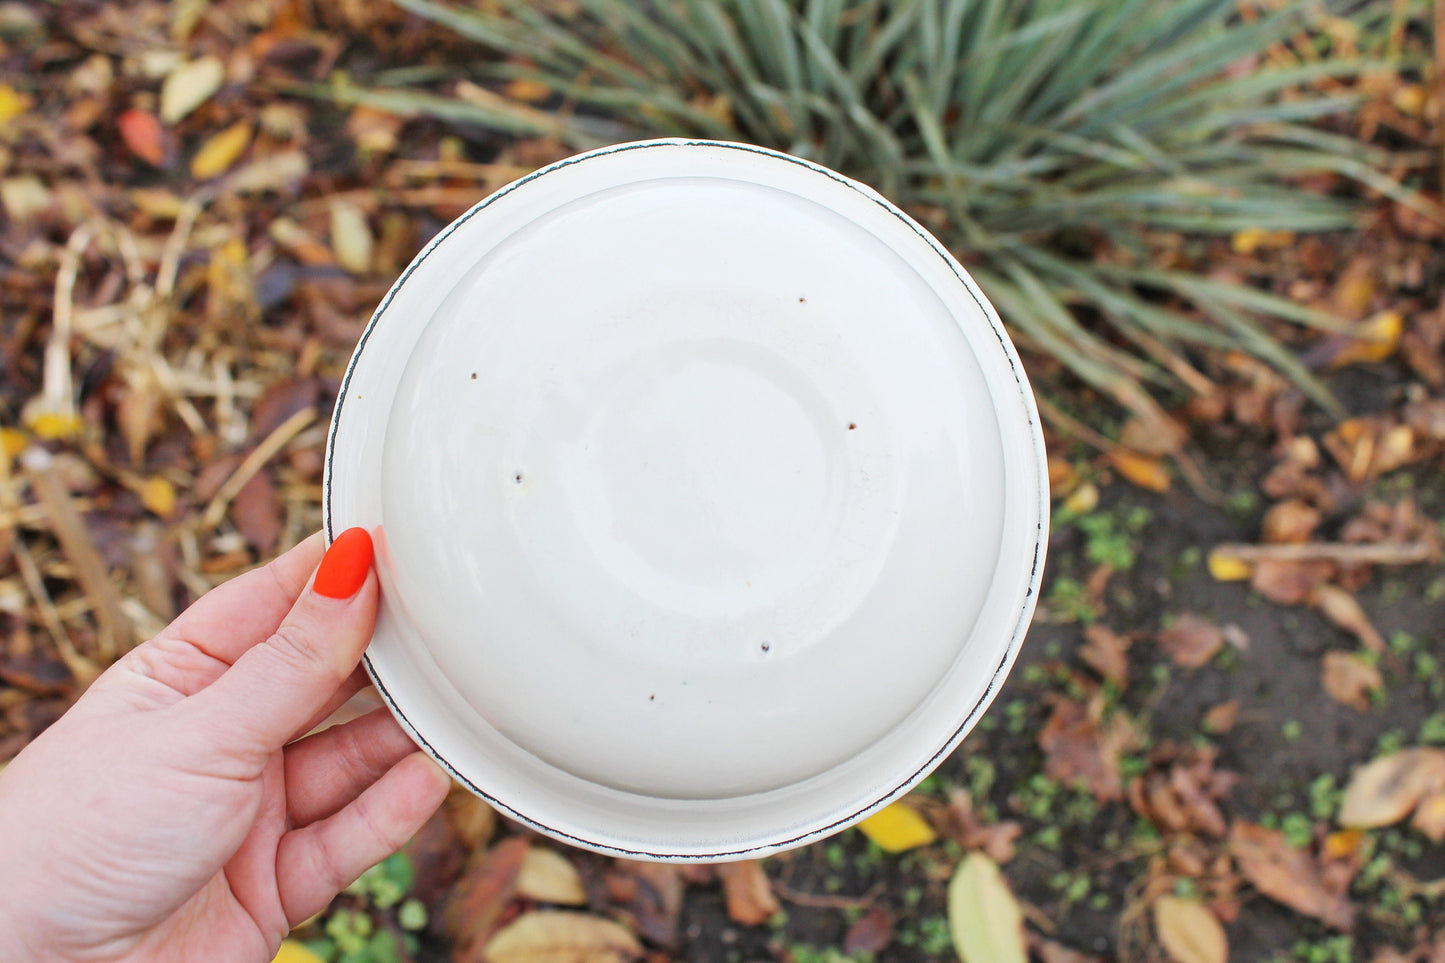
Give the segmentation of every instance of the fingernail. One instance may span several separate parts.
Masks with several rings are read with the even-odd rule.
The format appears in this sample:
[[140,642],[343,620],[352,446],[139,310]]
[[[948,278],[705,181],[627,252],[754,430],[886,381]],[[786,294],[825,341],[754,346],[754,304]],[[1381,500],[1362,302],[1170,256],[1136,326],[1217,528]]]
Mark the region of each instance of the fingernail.
[[334,599],[347,599],[354,595],[365,581],[372,564],[374,552],[371,536],[364,528],[350,528],[338,536],[327,550],[318,568],[313,584],[313,589],[317,594]]

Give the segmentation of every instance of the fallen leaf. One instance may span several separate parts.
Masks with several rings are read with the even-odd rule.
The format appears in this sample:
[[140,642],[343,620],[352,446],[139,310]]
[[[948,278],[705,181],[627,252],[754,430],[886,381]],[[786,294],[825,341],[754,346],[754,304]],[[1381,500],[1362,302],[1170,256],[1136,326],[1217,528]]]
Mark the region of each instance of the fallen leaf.
[[734,922],[749,926],[761,925],[774,917],[781,908],[772,890],[771,885],[760,860],[744,860],[718,865],[717,871],[722,880],[728,915]]
[[1317,509],[1300,499],[1288,499],[1271,507],[1266,513],[1262,522],[1262,539],[1269,543],[1306,543],[1322,520],[1322,513]]
[[[678,865],[617,859],[613,861],[612,869],[605,878],[614,906],[636,932],[651,943],[666,947],[674,947],[677,943],[677,932],[685,895],[683,868]],[[686,869],[710,868],[694,864]]]
[[177,496],[174,486],[166,479],[160,476],[152,476],[143,480],[137,487],[137,492],[145,508],[161,518],[169,518],[176,510]]
[[1206,711],[1202,719],[1202,726],[1206,731],[1217,734],[1223,734],[1232,729],[1237,719],[1240,706],[1239,700],[1229,700],[1212,707]]
[[1003,864],[1012,860],[1016,854],[1015,841],[1022,832],[1022,824],[1012,820],[985,822],[975,810],[971,793],[966,788],[954,787],[948,792],[948,804],[939,811],[940,832],[968,851],[981,850],[997,863]]
[[1266,559],[1256,564],[1251,580],[1251,587],[1267,599],[1279,605],[1298,605],[1308,600],[1314,591],[1334,574],[1335,568],[1332,563],[1324,561],[1289,561]]
[[0,455],[9,460],[16,457],[28,447],[28,440],[24,432],[11,428],[0,428]]
[[30,223],[38,218],[51,208],[55,195],[38,177],[29,174],[0,180],[0,201],[12,222],[19,223]]
[[453,963],[483,963],[490,959],[490,940],[516,890],[516,881],[530,845],[526,837],[514,836],[503,840],[481,855],[455,885],[443,911],[444,926],[453,943]]
[[239,158],[251,141],[253,130],[250,120],[242,120],[212,136],[198,149],[192,159],[190,167],[192,176],[197,180],[209,180],[229,170]]
[[1354,634],[1371,652],[1384,653],[1385,643],[1353,595],[1338,586],[1326,584],[1318,586],[1310,596],[1311,603],[1335,625]]
[[439,810],[412,836],[403,849],[414,869],[414,879],[411,894],[428,907],[440,907],[462,872],[468,853],[461,845],[445,810]]
[[1320,866],[1310,854],[1287,844],[1282,832],[1243,822],[1236,822],[1229,833],[1229,849],[1242,875],[1264,895],[1305,915],[1319,919],[1335,929],[1347,931],[1353,929],[1355,910],[1348,897],[1348,879],[1343,887],[1327,887],[1322,877]]
[[1181,747],[1164,741],[1150,753],[1150,769],[1130,782],[1128,794],[1131,807],[1165,833],[1185,833],[1222,837],[1227,833],[1228,825],[1219,804],[1232,790],[1236,776],[1214,768],[1218,750],[1210,748]]
[[539,103],[552,95],[552,89],[548,85],[529,78],[517,78],[510,81],[502,90],[505,95],[514,99],[529,103]]
[[248,544],[259,553],[260,557],[269,557],[275,547],[283,528],[280,500],[278,492],[267,471],[261,470],[251,477],[236,494],[229,505],[228,514]]
[[164,162],[164,131],[160,122],[153,113],[132,107],[122,112],[116,120],[117,130],[127,149],[136,157],[155,167],[160,167]]
[[32,99],[27,95],[21,93],[9,85],[0,85],[0,127],[8,124],[11,120],[27,111],[32,103]]
[[289,939],[283,941],[272,963],[324,963],[324,959],[313,952],[303,944]]
[[1064,511],[1077,515],[1083,515],[1093,511],[1099,504],[1100,493],[1098,487],[1092,482],[1085,482],[1072,491],[1060,506]]
[[206,56],[196,60],[181,64],[169,73],[162,84],[159,115],[165,124],[175,124],[208,100],[220,87],[224,79],[224,66],[218,57]]
[[1445,788],[1424,797],[1420,802],[1411,821],[1411,826],[1435,843],[1445,840]]
[[1038,937],[1031,933],[1031,947],[1041,963],[1102,963],[1102,958],[1075,950],[1060,943]]
[[893,922],[891,914],[883,908],[875,907],[867,911],[850,925],[843,938],[843,953],[851,957],[860,954],[876,954],[889,945],[893,937]]
[[1231,248],[1235,253],[1248,256],[1258,251],[1285,248],[1295,244],[1295,235],[1293,231],[1258,228],[1243,228],[1231,236]]
[[1120,433],[1120,443],[1134,453],[1149,456],[1164,456],[1176,454],[1182,450],[1188,438],[1188,432],[1181,424],[1168,417],[1157,414],[1150,416],[1132,416],[1124,425]]
[[1079,650],[1079,657],[1103,678],[1123,690],[1128,685],[1128,668],[1127,651],[1131,643],[1129,639],[1101,625],[1093,624],[1084,629],[1085,643]]
[[1175,664],[1189,668],[1199,668],[1209,663],[1225,644],[1224,632],[1217,625],[1198,615],[1191,613],[1183,613],[1170,626],[1159,633],[1158,646]]
[[1334,651],[1324,654],[1322,666],[1322,683],[1325,690],[1333,699],[1358,711],[1365,712],[1371,707],[1370,695],[1382,687],[1383,679],[1379,670],[1355,654],[1345,652]]
[[356,204],[334,198],[330,205],[330,230],[332,247],[340,264],[354,274],[367,274],[371,268],[374,241],[364,213]]
[[1345,789],[1338,820],[1342,826],[1366,829],[1387,826],[1404,819],[1424,797],[1445,789],[1445,750],[1430,748],[1413,748],[1378,758],[1355,770]]
[[1122,449],[1117,449],[1109,453],[1108,460],[1111,466],[1127,480],[1138,487],[1160,493],[1168,491],[1171,486],[1171,478],[1167,467],[1160,458],[1141,455]]
[[395,149],[400,131],[405,123],[405,118],[363,104],[353,109],[346,122],[347,133],[352,137],[358,150],[364,153],[387,153]]
[[497,818],[495,811],[486,801],[458,786],[447,798],[445,806],[447,817],[458,838],[466,849],[472,850],[490,840],[495,830]]
[[1339,368],[1353,364],[1375,362],[1388,358],[1395,352],[1404,329],[1404,319],[1400,312],[1393,310],[1384,310],[1376,313],[1345,335],[1337,335],[1326,341],[1322,350],[1328,351],[1327,362],[1330,367]]
[[1045,774],[1067,785],[1085,787],[1101,802],[1123,799],[1123,785],[1119,770],[1121,754],[1137,742],[1137,733],[1123,712],[1116,712],[1102,725],[1099,720],[1101,710],[1073,700],[1055,696],[1051,715],[1039,735],[1038,742],[1045,755]]
[[1155,930],[1161,944],[1175,963],[1226,963],[1228,956],[1228,944],[1224,928],[1216,916],[1202,903],[1194,899],[1186,899],[1165,895],[1156,900],[1153,906],[1153,918]]
[[1022,912],[996,864],[985,855],[973,853],[965,857],[954,873],[948,889],[948,918],[954,947],[963,963],[1027,963]]
[[539,902],[567,905],[581,905],[587,903],[587,896],[577,870],[563,855],[552,849],[534,845],[528,851],[524,859],[516,881],[516,889],[518,894]]
[[1207,557],[1207,566],[1211,577],[1218,581],[1238,581],[1250,578],[1253,572],[1253,566],[1248,562],[1235,556],[1216,550],[1212,550]]
[[887,852],[896,853],[930,844],[935,841],[936,835],[929,823],[914,809],[903,802],[895,802],[860,822],[857,827],[869,839]]
[[547,910],[525,913],[497,932],[486,945],[483,958],[489,963],[625,963],[642,957],[643,947],[630,932],[615,922],[595,916],[573,912]]

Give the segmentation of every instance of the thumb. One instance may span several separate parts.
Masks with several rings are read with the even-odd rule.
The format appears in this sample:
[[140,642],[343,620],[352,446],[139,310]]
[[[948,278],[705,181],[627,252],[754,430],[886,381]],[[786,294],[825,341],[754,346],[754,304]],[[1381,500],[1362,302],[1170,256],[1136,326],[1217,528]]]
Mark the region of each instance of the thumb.
[[372,571],[374,548],[368,531],[354,527],[339,535],[327,550],[310,582],[274,633],[245,652],[217,680],[190,699],[199,729],[217,742],[215,747],[233,754],[266,756],[279,749],[320,710],[354,670],[373,632],[378,598],[377,580]]

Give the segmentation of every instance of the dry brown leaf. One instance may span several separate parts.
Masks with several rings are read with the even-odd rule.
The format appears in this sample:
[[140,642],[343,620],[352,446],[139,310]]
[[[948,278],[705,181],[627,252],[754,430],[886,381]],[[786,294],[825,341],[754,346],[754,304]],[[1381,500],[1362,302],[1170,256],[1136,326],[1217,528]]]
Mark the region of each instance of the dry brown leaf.
[[1356,770],[1345,788],[1339,816],[1340,825],[1364,829],[1386,826],[1404,819],[1424,797],[1445,789],[1445,750],[1430,748],[1413,748],[1378,758]]
[[577,870],[563,855],[552,849],[533,845],[526,854],[516,880],[517,893],[535,901],[563,905],[581,905],[587,903],[587,895]]
[[[677,930],[683,905],[686,882],[683,877],[683,868],[678,865],[617,859],[604,879],[613,905],[637,933],[654,944],[671,948],[677,941]],[[711,870],[710,866],[693,864],[684,868],[691,871]]]
[[1266,512],[1262,524],[1262,538],[1266,543],[1306,543],[1322,520],[1322,515],[1319,510],[1299,499],[1288,499],[1273,506]]
[[229,516],[249,545],[263,557],[268,557],[275,547],[283,528],[279,494],[268,473],[263,470],[258,472],[243,485],[230,503]]
[[1120,443],[1133,452],[1147,456],[1164,456],[1177,454],[1181,450],[1189,434],[1179,423],[1168,417],[1143,417],[1135,415],[1126,422],[1120,433]]
[[1168,468],[1160,458],[1141,455],[1122,449],[1116,449],[1108,454],[1108,463],[1124,478],[1138,487],[1155,492],[1167,492],[1171,486],[1171,478]]
[[1123,785],[1119,770],[1119,761],[1122,753],[1137,744],[1137,732],[1122,712],[1116,712],[1102,725],[1098,718],[1099,712],[1084,703],[1054,696],[1052,714],[1039,734],[1038,742],[1045,755],[1045,773],[1065,784],[1083,786],[1101,802],[1123,799]]
[[472,850],[490,840],[495,829],[497,819],[495,810],[485,801],[458,785],[448,797],[445,806],[447,817],[459,840],[466,849]]
[[1030,931],[1030,948],[1042,963],[1103,963],[1100,957],[1075,950],[1063,944],[1037,936]]
[[1344,589],[1334,585],[1319,585],[1310,596],[1310,603],[1322,612],[1333,624],[1353,634],[1371,651],[1383,653],[1385,649],[1384,640],[1373,626],[1355,597]]
[[1289,561],[1270,559],[1256,561],[1251,579],[1251,588],[1272,602],[1282,605],[1298,605],[1308,600],[1313,592],[1334,574],[1336,566],[1326,561]]
[[1370,695],[1382,687],[1383,679],[1379,670],[1355,654],[1345,652],[1334,651],[1324,654],[1322,666],[1322,684],[1327,693],[1335,700],[1361,712],[1367,711],[1371,706]]
[[1206,731],[1217,734],[1227,733],[1234,725],[1238,717],[1240,705],[1239,700],[1235,699],[1215,705],[1205,712],[1201,724]]
[[1165,741],[1151,752],[1151,769],[1132,780],[1129,787],[1129,800],[1132,808],[1166,833],[1189,833],[1217,837],[1225,836],[1228,826],[1219,804],[1232,790],[1235,780],[1234,775],[1214,768],[1218,750],[1199,748],[1183,748]]
[[1153,906],[1153,923],[1160,943],[1175,963],[1228,963],[1228,944],[1224,928],[1216,916],[1203,904],[1197,900],[1165,895],[1156,900]]
[[880,952],[893,940],[893,922],[891,914],[884,908],[875,907],[867,911],[850,925],[843,938],[843,952],[850,956],[865,953],[871,955]]
[[641,957],[644,950],[634,935],[616,922],[587,914],[561,911],[536,911],[524,914],[497,932],[486,944],[484,958],[488,963],[628,963]]
[[1438,843],[1445,839],[1445,788],[1424,797],[1420,802],[1411,821],[1412,828],[1426,836],[1433,842]]
[[1085,643],[1079,650],[1080,658],[1104,678],[1122,690],[1128,687],[1128,668],[1127,651],[1131,643],[1129,639],[1101,625],[1093,624],[1084,629]]
[[1342,886],[1326,885],[1319,865],[1311,855],[1288,844],[1281,832],[1245,822],[1236,822],[1229,833],[1229,849],[1242,875],[1264,895],[1305,915],[1319,919],[1335,929],[1347,931],[1353,929],[1355,910],[1347,896],[1348,880]]
[[1188,668],[1199,668],[1209,663],[1225,644],[1224,632],[1212,622],[1194,613],[1184,613],[1158,635],[1158,643],[1161,650],[1176,664]]
[[739,924],[751,926],[763,924],[774,917],[781,908],[760,860],[744,860],[718,865],[717,871],[722,880],[729,917]]
[[530,845],[526,837],[514,836],[503,840],[480,856],[456,884],[444,908],[443,919],[447,933],[453,942],[453,963],[495,963],[490,957],[490,940],[508,905],[515,895],[517,878]]

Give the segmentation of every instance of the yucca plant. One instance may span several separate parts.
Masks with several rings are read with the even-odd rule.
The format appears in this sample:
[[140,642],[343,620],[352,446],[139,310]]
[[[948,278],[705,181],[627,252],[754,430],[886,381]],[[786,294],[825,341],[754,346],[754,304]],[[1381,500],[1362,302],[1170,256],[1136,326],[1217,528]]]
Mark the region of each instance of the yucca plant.
[[[1346,20],[1324,0],[1257,3],[1223,0],[588,0],[538,7],[519,0],[500,0],[485,11],[424,0],[393,0],[403,8],[492,48],[499,56],[478,67],[482,82],[523,78],[547,85],[568,108],[549,114],[499,97],[466,101],[409,88],[332,86],[336,98],[562,138],[579,147],[645,135],[682,135],[750,141],[809,157],[874,185],[933,226],[961,257],[1024,343],[1055,358],[1136,414],[1158,417],[1155,397],[1198,346],[1243,348],[1274,364],[1327,405],[1329,396],[1263,320],[1334,329],[1342,321],[1256,288],[1212,280],[1187,270],[1156,267],[1150,249],[1157,232],[1220,234],[1247,228],[1302,232],[1347,229],[1357,222],[1355,201],[1302,189],[1299,176],[1331,171],[1409,201],[1410,194],[1382,173],[1384,154],[1322,128],[1320,119],[1349,112],[1355,97],[1341,78],[1400,65],[1334,51],[1321,27],[1382,33],[1401,4],[1357,4]],[[1281,56],[1287,43],[1310,45],[1306,57]]]

